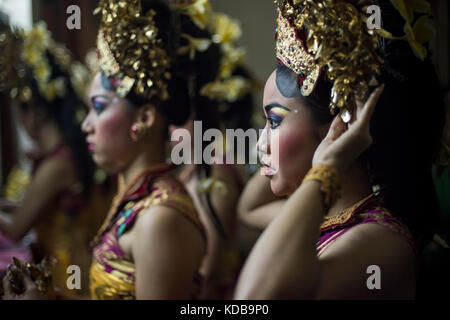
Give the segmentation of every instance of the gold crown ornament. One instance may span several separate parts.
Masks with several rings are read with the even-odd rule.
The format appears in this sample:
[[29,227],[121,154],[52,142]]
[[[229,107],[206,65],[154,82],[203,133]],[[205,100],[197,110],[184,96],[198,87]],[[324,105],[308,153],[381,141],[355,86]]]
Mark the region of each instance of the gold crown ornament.
[[303,96],[308,96],[312,93],[320,74],[320,68],[318,64],[316,64],[314,55],[309,52],[304,41],[300,39],[294,26],[282,15],[280,10],[278,10],[277,30],[276,39],[276,55],[278,60],[283,64],[295,72],[299,77],[299,84]]
[[169,99],[168,89],[168,81],[171,77],[170,70],[171,62],[167,53],[164,49],[162,39],[158,38],[159,31],[154,21],[155,11],[142,12],[142,5],[140,0],[117,1],[109,0],[100,0],[98,8],[95,9],[94,14],[101,13],[101,24],[97,40],[97,46],[99,57],[99,63],[102,70],[108,77],[116,78],[121,80],[116,93],[123,98],[133,89],[138,96],[148,99],[155,97],[161,100]]
[[369,87],[378,85],[376,77],[381,73],[381,66],[384,62],[378,53],[380,38],[408,41],[417,57],[424,59],[426,55],[426,49],[421,45],[431,38],[432,32],[425,22],[429,9],[425,0],[413,1],[419,5],[408,8],[408,12],[415,11],[423,14],[411,28],[411,15],[403,12],[398,8],[406,8],[403,0],[391,1],[393,7],[399,10],[401,15],[408,18],[405,25],[405,35],[401,37],[395,37],[384,29],[369,30],[367,24],[368,17],[367,8],[377,2],[372,0],[275,0],[279,10],[277,32],[276,51],[277,59],[296,73],[299,77],[299,84],[303,95],[307,96],[311,94],[317,84],[320,74],[324,74],[332,83],[330,111],[334,114],[337,110],[341,110],[341,115],[351,113],[355,105],[355,96],[362,97],[368,96]]

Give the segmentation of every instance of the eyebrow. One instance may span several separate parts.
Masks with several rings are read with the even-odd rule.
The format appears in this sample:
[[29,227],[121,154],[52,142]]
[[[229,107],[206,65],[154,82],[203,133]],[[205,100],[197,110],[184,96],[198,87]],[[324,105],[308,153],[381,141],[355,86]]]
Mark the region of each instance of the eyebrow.
[[280,108],[289,112],[291,111],[290,109],[281,105],[277,103],[271,103],[273,104],[269,104],[265,106],[264,105],[264,109],[267,113],[268,112],[272,109],[275,108]]

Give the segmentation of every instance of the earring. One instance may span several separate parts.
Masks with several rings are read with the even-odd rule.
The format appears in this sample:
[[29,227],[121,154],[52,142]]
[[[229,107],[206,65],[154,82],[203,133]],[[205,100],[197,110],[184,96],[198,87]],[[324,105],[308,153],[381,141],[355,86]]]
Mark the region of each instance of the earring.
[[141,120],[140,122],[134,123],[131,128],[130,131],[130,135],[134,141],[137,141],[141,136],[145,129],[145,125]]

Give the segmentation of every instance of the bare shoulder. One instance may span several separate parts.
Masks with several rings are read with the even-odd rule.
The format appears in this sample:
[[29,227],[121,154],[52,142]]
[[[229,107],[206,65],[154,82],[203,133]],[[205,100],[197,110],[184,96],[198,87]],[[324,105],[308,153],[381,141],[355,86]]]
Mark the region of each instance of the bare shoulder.
[[141,239],[146,238],[161,238],[161,237],[173,239],[175,241],[191,241],[199,244],[203,244],[203,239],[198,229],[183,213],[176,209],[171,207],[158,205],[147,209],[140,213],[136,221],[134,228],[135,238],[137,237]]
[[[322,298],[343,295],[339,298],[349,298],[356,297],[381,299],[409,299],[414,297],[415,291],[415,255],[414,251],[404,236],[386,227],[375,224],[364,224],[355,227],[350,230],[329,247],[319,258],[324,268],[325,280],[341,289],[340,293],[331,288],[332,286],[325,284],[322,289]],[[367,281],[373,273],[379,273],[380,279],[380,288],[368,288]],[[344,293],[345,289],[348,296]]]

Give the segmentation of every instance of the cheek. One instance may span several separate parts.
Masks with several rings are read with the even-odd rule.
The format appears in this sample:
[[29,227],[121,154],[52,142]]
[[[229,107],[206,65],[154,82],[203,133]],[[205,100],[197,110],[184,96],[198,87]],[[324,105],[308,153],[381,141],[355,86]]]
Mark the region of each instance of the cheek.
[[272,162],[276,168],[283,167],[287,165],[292,165],[292,162],[301,157],[303,148],[311,141],[311,138],[308,130],[299,126],[287,126],[274,131],[271,135],[271,150]]
[[272,190],[275,194],[284,195],[292,194],[300,184],[304,176],[311,166],[313,155],[317,145],[309,129],[305,126],[296,125],[294,126],[286,126],[280,129],[271,140],[271,160],[274,168],[278,169],[277,173],[273,178],[271,182]]
[[124,148],[128,147],[131,141],[130,132],[129,132],[132,125],[132,121],[126,111],[122,110],[115,110],[108,113],[105,111],[99,118],[96,129],[96,142],[95,140],[96,148],[101,153],[103,153],[107,156],[114,156],[125,152]]

